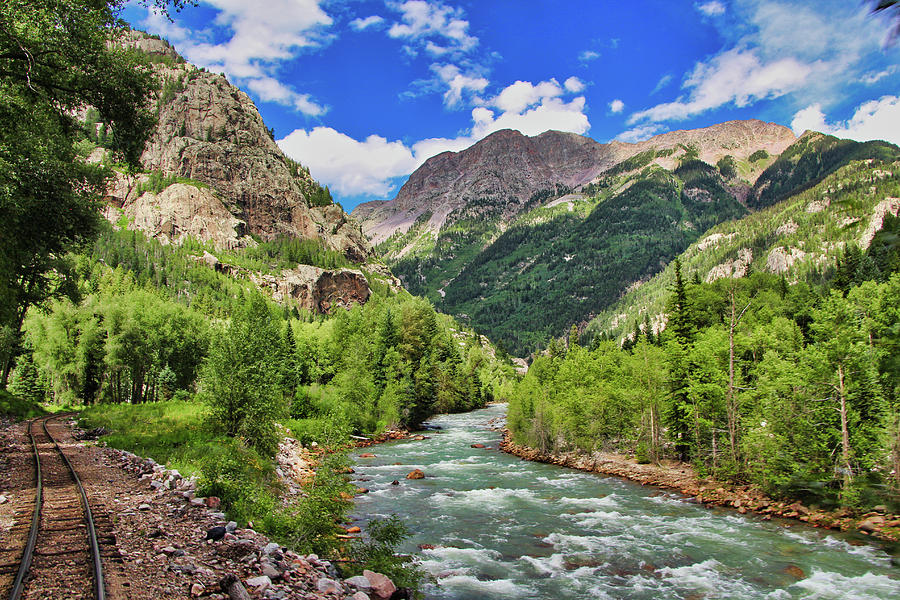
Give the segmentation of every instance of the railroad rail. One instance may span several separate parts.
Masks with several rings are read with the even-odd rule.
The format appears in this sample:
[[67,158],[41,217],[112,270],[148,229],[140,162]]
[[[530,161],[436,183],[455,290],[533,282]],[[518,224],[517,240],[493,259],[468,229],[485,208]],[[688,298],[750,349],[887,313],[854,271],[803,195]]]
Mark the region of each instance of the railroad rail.
[[[106,596],[102,564],[96,526],[86,492],[72,464],[48,428],[48,423],[62,415],[55,415],[29,420],[27,432],[34,458],[35,472],[35,500],[29,532],[9,598],[19,600],[28,588],[30,597],[45,590],[32,588],[52,587],[65,591],[65,597],[92,597],[98,600],[105,600]],[[42,427],[36,432],[34,427],[38,424]],[[92,584],[88,592],[88,580]]]

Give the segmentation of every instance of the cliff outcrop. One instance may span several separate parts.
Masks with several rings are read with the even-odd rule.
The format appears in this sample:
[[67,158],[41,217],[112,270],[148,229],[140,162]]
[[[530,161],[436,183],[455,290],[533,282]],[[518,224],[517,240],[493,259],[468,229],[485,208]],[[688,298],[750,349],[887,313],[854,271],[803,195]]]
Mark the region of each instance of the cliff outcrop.
[[[148,55],[161,84],[155,103],[159,118],[157,126],[145,147],[142,158],[146,171],[200,183],[190,195],[186,189],[162,190],[155,199],[130,193],[135,184],[122,174],[109,191],[110,199],[129,215],[141,215],[132,224],[153,237],[165,237],[175,242],[181,233],[195,235],[220,247],[250,244],[250,233],[264,240],[286,236],[321,240],[326,248],[340,252],[354,262],[365,262],[373,253],[358,224],[348,217],[303,167],[283,154],[249,96],[228,82],[223,75],[210,73],[185,62],[168,43],[139,32],[129,32],[121,43]],[[202,214],[203,225],[184,228],[172,221],[172,213],[180,213],[182,224],[190,209],[175,207],[181,199]]]

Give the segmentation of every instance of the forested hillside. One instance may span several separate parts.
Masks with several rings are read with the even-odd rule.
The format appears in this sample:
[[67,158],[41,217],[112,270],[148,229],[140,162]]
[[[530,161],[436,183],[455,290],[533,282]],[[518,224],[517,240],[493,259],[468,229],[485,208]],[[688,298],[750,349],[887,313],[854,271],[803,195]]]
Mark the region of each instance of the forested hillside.
[[[758,271],[784,275],[789,282],[803,281],[812,285],[820,285],[833,269],[845,248],[852,245],[866,249],[878,230],[890,226],[885,215],[897,214],[900,204],[900,169],[897,162],[868,159],[844,165],[818,183],[776,204],[739,220],[726,222],[710,229],[680,256],[685,277],[705,281]],[[670,264],[656,276],[638,287],[629,290],[615,303],[590,322],[584,333],[587,337],[599,335],[621,338],[633,331],[636,325],[652,327],[657,331],[664,325],[665,302],[674,279],[674,267]],[[878,150],[890,150],[896,158],[897,148],[878,145]]]
[[[610,174],[595,186],[597,196],[534,211],[523,216],[465,266],[446,291],[440,306],[452,314],[465,315],[475,327],[489,332],[516,353],[529,353],[571,324],[599,311],[620,294],[623,284],[651,277],[666,260],[682,251],[706,229],[722,221],[743,216],[747,211],[726,191],[725,182],[715,168],[700,161],[688,159],[671,173],[655,165],[627,175]],[[397,274],[405,273],[402,259],[395,267]]]
[[900,424],[897,311],[900,304],[900,255],[894,233],[863,254],[849,249],[826,285],[788,284],[784,277],[762,273],[707,282],[686,282],[676,261],[675,282],[667,298],[668,325],[661,335],[639,332],[623,345],[596,337],[589,347],[580,346],[574,330],[566,346],[554,341],[547,355],[538,356],[510,403],[509,424],[515,440],[546,451],[619,452],[635,455],[639,462],[656,462],[667,457],[690,461],[700,474],[740,483],[752,483],[776,497],[798,498],[809,504],[863,508],[897,501],[900,484]]
[[[751,121],[727,123],[703,130],[674,132],[643,142],[637,147],[603,146],[602,163],[595,166],[597,173],[578,185],[551,184],[527,198],[486,196],[469,199],[454,197],[450,213],[420,212],[407,229],[400,228],[376,246],[409,291],[430,298],[435,305],[498,340],[516,354],[525,355],[545,345],[551,337],[563,335],[571,323],[585,324],[599,314],[605,328],[625,326],[616,315],[632,312],[621,308],[622,301],[647,284],[677,255],[706,238],[706,232],[742,231],[774,217],[769,213],[760,221],[750,214],[809,191],[851,164],[870,164],[872,173],[847,172],[829,196],[839,206],[863,181],[885,178],[875,172],[900,157],[897,147],[883,142],[861,143],[810,132],[795,140],[789,132],[786,136],[774,125]],[[713,237],[704,247],[710,255],[722,258],[725,246],[733,250],[730,260],[748,262],[750,254],[737,258],[739,236]],[[830,244],[842,240],[843,233],[816,231],[802,225],[792,240]],[[426,200],[443,189],[426,171],[411,186]],[[392,215],[381,222],[368,213],[386,212],[391,202],[361,211],[372,231],[395,225]],[[522,186],[547,168],[489,171],[493,177],[523,178]],[[471,181],[472,190],[487,185],[473,174],[463,172],[448,184],[460,194],[468,193],[461,182]],[[758,239],[748,246],[754,261],[773,250],[773,240]],[[867,222],[876,205],[864,202],[865,208],[849,207],[854,217]],[[412,205],[409,191],[398,195],[396,210]],[[655,293],[652,319],[659,319],[659,293]],[[775,258],[775,266],[759,266],[775,273],[782,268]],[[475,145],[470,151],[485,154],[491,149]],[[708,265],[700,277],[704,277],[716,265]],[[787,259],[796,263],[797,251]]]

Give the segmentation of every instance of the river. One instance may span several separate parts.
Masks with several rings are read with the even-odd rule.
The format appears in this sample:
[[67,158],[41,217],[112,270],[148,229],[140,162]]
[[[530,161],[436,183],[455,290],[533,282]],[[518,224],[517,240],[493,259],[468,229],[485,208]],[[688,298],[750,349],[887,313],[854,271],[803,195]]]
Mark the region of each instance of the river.
[[[357,498],[353,515],[361,522],[398,513],[413,533],[400,551],[418,554],[422,565],[439,583],[425,588],[427,598],[465,600],[524,598],[554,600],[589,598],[642,599],[780,599],[797,598],[855,600],[900,598],[900,568],[892,566],[890,556],[882,549],[846,535],[785,521],[767,521],[726,509],[703,507],[678,495],[615,478],[522,460],[496,450],[502,436],[488,426],[491,420],[505,415],[506,405],[495,405],[470,413],[437,417],[428,424],[440,427],[428,440],[392,442],[355,453],[357,483],[371,491]],[[405,477],[415,467],[425,472],[426,479],[408,481]],[[364,451],[376,454],[376,458],[358,458]],[[421,544],[435,545],[434,549],[419,550]],[[470,448],[478,442],[492,449]]]

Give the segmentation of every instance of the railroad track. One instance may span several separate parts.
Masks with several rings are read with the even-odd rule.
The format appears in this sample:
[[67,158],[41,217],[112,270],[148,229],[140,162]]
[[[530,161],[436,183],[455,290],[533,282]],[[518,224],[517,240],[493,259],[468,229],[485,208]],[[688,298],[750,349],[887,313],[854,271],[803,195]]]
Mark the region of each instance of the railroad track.
[[[34,462],[35,484],[30,523],[27,534],[20,537],[18,546],[5,547],[0,552],[1,567],[11,574],[15,565],[10,554],[19,554],[18,566],[9,596],[10,600],[45,598],[61,598],[106,600],[100,540],[110,536],[98,535],[97,528],[85,490],[69,459],[51,433],[54,422],[60,415],[31,420],[26,427]],[[24,530],[27,522],[27,505],[22,505],[17,512],[18,521],[23,525],[18,529]],[[24,548],[20,542],[24,536]]]

